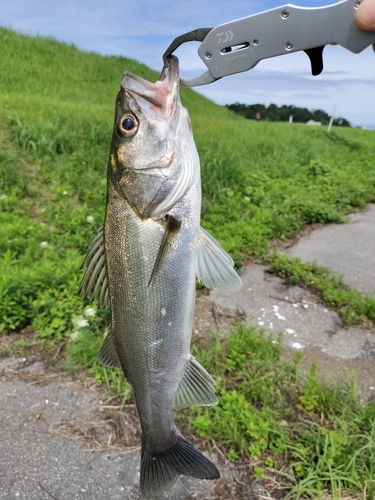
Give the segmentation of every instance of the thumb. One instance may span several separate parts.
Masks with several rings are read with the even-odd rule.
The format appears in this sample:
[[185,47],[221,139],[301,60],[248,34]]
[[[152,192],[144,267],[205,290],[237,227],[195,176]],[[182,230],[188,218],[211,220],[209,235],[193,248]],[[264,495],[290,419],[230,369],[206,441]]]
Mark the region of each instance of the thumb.
[[371,31],[375,31],[375,0],[364,0],[358,8],[356,14],[356,21],[359,27],[365,30]]

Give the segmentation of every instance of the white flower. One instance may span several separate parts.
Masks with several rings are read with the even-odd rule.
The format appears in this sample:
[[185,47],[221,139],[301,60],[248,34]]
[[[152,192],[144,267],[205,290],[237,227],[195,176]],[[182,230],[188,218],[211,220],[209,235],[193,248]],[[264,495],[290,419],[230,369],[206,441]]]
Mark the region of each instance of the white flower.
[[94,221],[94,217],[92,215],[88,215],[86,218],[86,221],[89,223],[93,223]]
[[89,325],[89,323],[86,319],[82,318],[83,319],[78,319],[76,322],[76,326],[79,327],[85,327]]
[[62,195],[66,196],[68,193],[68,191],[64,190],[62,193]]
[[84,314],[85,316],[90,317],[94,317],[96,314],[96,310],[93,308],[87,308],[86,310],[85,308]]
[[41,242],[40,243],[40,247],[43,248],[47,248],[49,244],[47,241],[43,241]]
[[70,341],[74,341],[76,340],[81,336],[81,332],[77,331],[75,331],[71,333],[69,341],[70,339]]
[[4,200],[8,198],[9,197],[5,194],[1,194],[3,195],[0,195],[0,200]]

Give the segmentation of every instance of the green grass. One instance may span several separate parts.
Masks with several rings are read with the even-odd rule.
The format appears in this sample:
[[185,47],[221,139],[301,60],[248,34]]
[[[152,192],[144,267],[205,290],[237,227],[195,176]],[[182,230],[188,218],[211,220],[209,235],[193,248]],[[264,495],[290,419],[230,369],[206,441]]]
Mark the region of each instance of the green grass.
[[343,492],[354,494],[361,492],[367,500],[375,497],[375,402],[367,403],[360,400],[354,382],[342,387],[329,388],[319,380],[315,364],[306,377],[301,379],[299,366],[302,356],[299,352],[292,359],[282,356],[282,339],[264,335],[264,331],[239,324],[225,341],[217,337],[215,343],[206,349],[195,347],[195,354],[200,362],[216,377],[219,405],[211,408],[194,407],[189,414],[190,427],[203,438],[218,441],[226,448],[228,459],[234,461],[244,457],[250,464],[256,477],[275,477],[289,491],[285,498],[307,498],[318,499],[323,492],[330,491],[333,499],[341,499]]
[[[129,388],[119,370],[108,370],[98,365],[96,356],[108,327],[108,312],[85,303],[77,291],[83,273],[79,268],[85,254],[85,247],[104,219],[106,190],[106,166],[109,150],[115,97],[124,71],[131,71],[147,79],[156,80],[159,75],[142,64],[125,58],[107,57],[81,52],[74,47],[41,38],[31,38],[0,28],[2,55],[0,59],[0,326],[4,336],[11,332],[27,330],[17,343],[27,351],[27,331],[35,331],[46,358],[52,360],[57,351],[67,353],[65,363],[70,370],[82,369],[90,372],[110,390],[128,397]],[[218,239],[238,264],[251,255],[268,260],[272,270],[297,283],[315,287],[327,303],[338,309],[347,322],[365,324],[374,319],[374,300],[349,290],[326,270],[277,256],[268,256],[268,241],[292,237],[305,224],[343,221],[348,211],[364,208],[367,202],[375,201],[375,132],[338,128],[329,134],[323,129],[287,124],[254,122],[235,115],[189,89],[181,89],[182,101],[189,111],[202,166],[202,225]],[[294,471],[293,498],[327,488],[335,494],[342,488],[351,491],[371,491],[373,476],[373,406],[358,404],[355,389],[332,390],[320,384],[314,371],[306,383],[299,381],[297,360],[280,359],[281,345],[240,326],[227,342],[220,342],[198,355],[217,380],[221,404],[217,408],[193,410],[191,424],[197,433],[208,438],[215,438],[227,448],[228,458],[259,457],[263,464],[254,471],[258,477],[282,463],[290,462]],[[326,423],[321,426],[319,417],[323,411]],[[351,445],[356,452],[346,453]]]
[[[301,125],[293,126],[282,124],[247,122],[243,120],[237,122],[240,127],[234,134],[235,126],[231,126],[234,137],[217,147],[218,157],[208,153],[213,150],[216,137],[223,137],[218,124],[211,125],[211,138],[205,137],[202,154],[202,181],[204,197],[202,217],[206,225],[238,261],[250,254],[265,256],[268,241],[272,239],[286,239],[296,234],[302,225],[306,224],[344,221],[342,216],[353,207],[364,207],[367,202],[374,200],[374,189],[375,169],[371,153],[373,145],[344,139],[338,129],[330,134],[321,129],[311,130]],[[198,136],[198,145],[203,140]]]

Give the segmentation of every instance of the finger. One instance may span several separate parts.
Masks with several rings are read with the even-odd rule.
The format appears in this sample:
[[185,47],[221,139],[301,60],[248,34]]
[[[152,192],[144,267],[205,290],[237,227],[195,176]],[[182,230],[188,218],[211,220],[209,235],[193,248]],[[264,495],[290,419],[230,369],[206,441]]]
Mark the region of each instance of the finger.
[[364,0],[357,9],[356,14],[356,21],[359,27],[366,30],[371,31],[375,31],[375,0]]

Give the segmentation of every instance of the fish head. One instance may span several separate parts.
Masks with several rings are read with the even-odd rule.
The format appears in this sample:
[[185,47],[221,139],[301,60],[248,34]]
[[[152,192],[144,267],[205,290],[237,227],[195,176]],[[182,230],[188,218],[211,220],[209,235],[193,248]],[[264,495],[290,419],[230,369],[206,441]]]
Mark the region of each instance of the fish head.
[[124,197],[142,217],[159,216],[172,207],[190,186],[199,173],[199,161],[195,146],[189,117],[187,111],[181,104],[179,93],[179,70],[178,59],[172,55],[169,68],[164,68],[159,81],[153,83],[126,71],[116,100],[115,119],[108,173],[108,179],[116,189],[119,195]]

